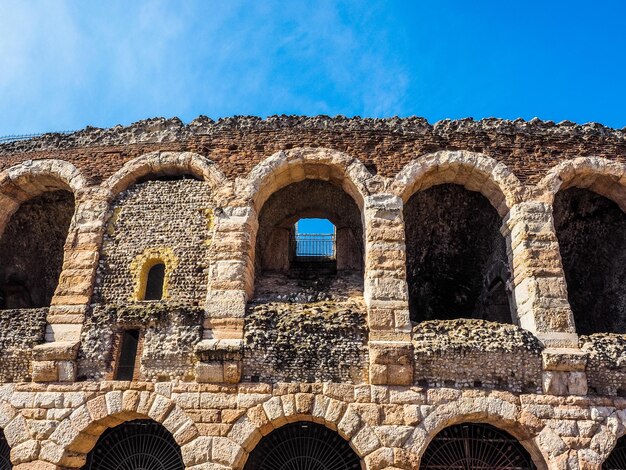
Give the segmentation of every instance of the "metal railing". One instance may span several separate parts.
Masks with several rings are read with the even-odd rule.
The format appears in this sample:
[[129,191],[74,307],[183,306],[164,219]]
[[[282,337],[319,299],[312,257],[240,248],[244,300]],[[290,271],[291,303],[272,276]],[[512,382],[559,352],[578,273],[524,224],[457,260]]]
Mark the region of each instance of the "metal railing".
[[40,137],[47,134],[56,134],[67,135],[73,133],[77,131],[52,131],[54,132],[37,133],[33,134],[11,135],[0,136],[0,144],[8,143],[13,142],[32,139],[35,138]]
[[308,234],[296,234],[295,239],[296,251],[295,249],[296,259],[306,261],[317,261],[334,260],[336,256],[336,251],[335,234]]

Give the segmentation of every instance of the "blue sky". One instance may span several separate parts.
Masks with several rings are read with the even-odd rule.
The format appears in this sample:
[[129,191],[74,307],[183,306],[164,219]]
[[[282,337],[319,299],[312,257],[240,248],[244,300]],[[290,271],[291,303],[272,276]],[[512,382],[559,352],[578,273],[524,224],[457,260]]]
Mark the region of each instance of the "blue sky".
[[626,126],[626,1],[404,1],[168,1],[44,1],[0,0],[0,135],[79,129],[88,125],[106,127],[156,116],[179,116],[185,123],[202,114],[215,118],[238,114],[319,114],[378,117],[420,115],[432,122],[445,118],[482,117],[566,119],[581,123],[595,121],[619,128]]

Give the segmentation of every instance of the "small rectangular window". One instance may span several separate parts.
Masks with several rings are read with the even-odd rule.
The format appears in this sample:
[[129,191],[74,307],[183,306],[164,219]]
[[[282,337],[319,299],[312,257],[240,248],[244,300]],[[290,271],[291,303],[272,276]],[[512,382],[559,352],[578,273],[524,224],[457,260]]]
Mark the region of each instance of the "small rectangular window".
[[115,380],[133,380],[137,355],[139,339],[139,335],[140,333],[138,329],[128,329],[130,330],[125,330],[121,333],[119,354],[115,376]]

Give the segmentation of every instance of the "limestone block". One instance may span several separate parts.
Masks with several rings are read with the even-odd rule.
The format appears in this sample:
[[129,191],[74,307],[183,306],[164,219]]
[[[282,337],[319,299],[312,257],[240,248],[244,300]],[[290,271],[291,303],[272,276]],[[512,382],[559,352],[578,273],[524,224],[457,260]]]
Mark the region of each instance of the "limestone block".
[[40,446],[39,442],[31,439],[11,448],[10,456],[11,460],[14,465],[34,460],[38,457]]
[[174,405],[171,401],[161,395],[157,395],[148,413],[149,417],[160,423],[162,423],[165,419]]
[[55,361],[33,361],[33,371],[32,375],[33,381],[38,382],[54,382],[58,381],[58,373],[57,366]]
[[390,465],[392,465],[394,461],[394,453],[393,449],[384,447],[378,449],[366,456],[364,460],[366,464],[366,468],[369,470],[379,470],[391,468]]
[[365,456],[371,453],[380,447],[381,443],[376,434],[371,427],[366,425],[356,433],[351,440],[351,444],[360,456]]
[[27,441],[30,437],[28,426],[26,419],[22,416],[18,414],[11,420],[3,430],[4,435],[7,442],[11,447],[15,446],[23,442]]
[[58,378],[59,382],[74,382],[76,378],[76,373],[77,369],[76,364],[74,360],[64,360],[60,361],[57,361]]
[[224,383],[238,383],[241,378],[242,369],[242,365],[241,361],[225,361],[223,366],[224,370]]
[[390,447],[402,447],[408,439],[413,431],[413,427],[401,425],[385,425],[381,426],[377,426],[373,427],[373,430],[378,437],[383,446]]
[[225,437],[214,437],[212,443],[212,447],[211,451],[212,459],[215,462],[229,466],[234,466],[244,457],[245,453],[244,449],[241,446],[230,439]]
[[584,371],[586,367],[587,363],[588,354],[579,349],[569,348],[547,348],[542,351],[543,370],[558,371]]
[[349,439],[355,434],[360,427],[362,422],[360,416],[356,411],[353,406],[349,406],[339,422],[337,427],[338,431],[344,438]]
[[204,436],[199,436],[192,441],[182,446],[181,451],[183,462],[187,468],[196,465],[209,461],[211,456],[212,437]]
[[543,387],[544,393],[554,395],[587,395],[587,382],[585,372],[550,371],[544,371],[542,375]]
[[382,385],[410,385],[413,380],[413,363],[412,344],[407,342],[395,342],[369,341],[370,355],[370,383]]
[[33,359],[37,361],[73,360],[76,359],[80,342],[74,341],[57,341],[54,342],[37,345],[33,348]]

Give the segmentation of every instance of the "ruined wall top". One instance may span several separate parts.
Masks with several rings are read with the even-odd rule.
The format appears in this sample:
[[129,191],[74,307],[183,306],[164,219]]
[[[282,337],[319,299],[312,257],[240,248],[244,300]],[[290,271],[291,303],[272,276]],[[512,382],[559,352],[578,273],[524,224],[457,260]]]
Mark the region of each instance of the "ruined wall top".
[[258,163],[277,151],[297,147],[326,147],[341,151],[358,158],[373,172],[392,177],[405,165],[419,156],[439,150],[467,150],[484,154],[505,163],[522,182],[536,183],[550,167],[563,160],[583,156],[592,156],[626,161],[626,129],[612,129],[596,123],[580,125],[567,121],[557,123],[537,119],[512,121],[492,118],[476,121],[472,119],[445,120],[432,124],[420,117],[374,119],[319,116],[272,116],[265,119],[248,116],[235,116],[214,121],[201,115],[187,125],[179,119],[152,118],[124,127],[120,125],[107,129],[90,127],[68,134],[52,133],[29,139],[0,144],[0,171],[28,159],[59,158],[75,164],[91,182],[96,183],[108,177],[130,159],[151,151],[194,151],[213,160],[227,177],[244,176]]

